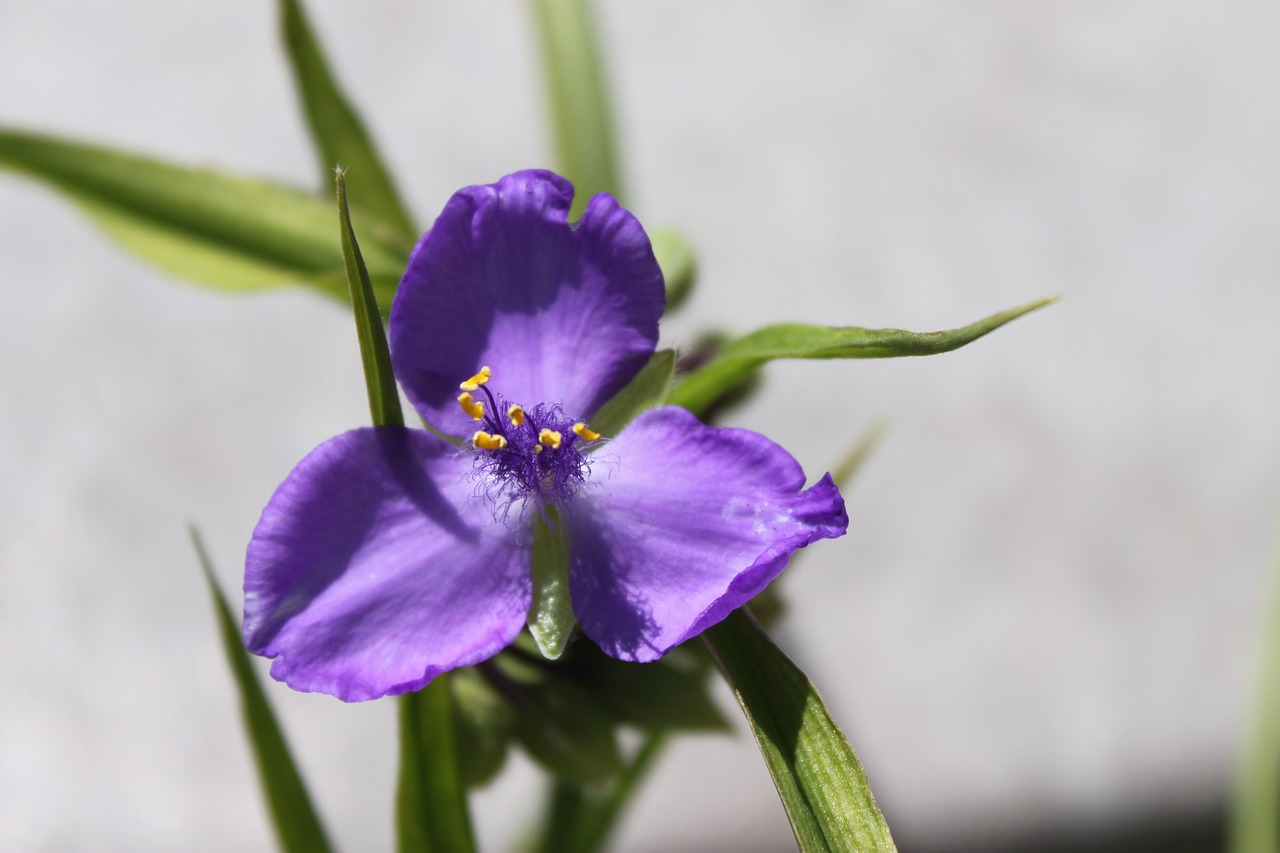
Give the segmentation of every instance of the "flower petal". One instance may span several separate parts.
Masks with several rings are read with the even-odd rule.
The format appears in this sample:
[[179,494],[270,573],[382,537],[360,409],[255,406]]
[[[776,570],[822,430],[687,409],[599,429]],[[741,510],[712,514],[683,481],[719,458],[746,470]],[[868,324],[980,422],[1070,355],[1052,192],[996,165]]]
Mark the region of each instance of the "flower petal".
[[488,659],[512,642],[523,626],[530,605],[529,538],[495,521],[488,503],[474,496],[469,461],[448,444],[424,432],[387,427],[358,429],[338,436],[319,446],[292,471],[265,508],[248,548],[246,561],[244,639],[249,651],[275,659],[270,674],[297,690],[329,693],[347,702],[417,691],[440,672]]
[[814,541],[844,535],[848,523],[843,501],[829,474],[805,492],[803,471],[790,453],[763,436],[746,430],[709,427],[679,407],[662,407],[642,414],[593,459],[592,482],[574,505],[568,519],[571,551],[570,589],[576,615],[585,633],[611,656],[631,661],[649,661],[714,624],[761,591],[785,566],[793,551]]
[[566,221],[574,190],[568,181],[547,171],[526,171],[507,176],[494,185],[469,187],[455,194],[413,252],[390,313],[390,340],[395,373],[410,400],[428,422],[450,434],[464,435],[475,427],[457,405],[458,384],[487,364],[493,369],[493,387],[510,400],[527,406],[559,402],[569,417],[587,419],[639,371],[655,348],[665,298],[662,275],[640,222],[610,196],[600,193],[590,201],[580,221],[572,226]]

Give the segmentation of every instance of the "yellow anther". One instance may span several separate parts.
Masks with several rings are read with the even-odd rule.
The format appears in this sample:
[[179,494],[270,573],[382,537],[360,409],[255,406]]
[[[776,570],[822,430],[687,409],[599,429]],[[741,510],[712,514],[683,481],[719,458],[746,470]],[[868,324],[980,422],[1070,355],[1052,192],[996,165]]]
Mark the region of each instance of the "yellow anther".
[[541,453],[544,449],[542,445],[538,444],[539,445],[535,445],[533,449],[535,454]]
[[488,382],[491,376],[491,369],[487,366],[482,366],[479,372],[464,382],[460,383],[459,390],[468,391],[474,391]]
[[572,428],[574,433],[583,440],[588,442],[597,440],[601,437],[600,434],[588,428],[586,424],[580,422],[574,424]]
[[479,401],[475,401],[470,393],[464,393],[456,397],[463,411],[474,420],[478,421],[483,419],[484,413],[484,403]]
[[489,450],[501,450],[507,447],[507,441],[505,437],[501,435],[492,435],[483,431],[478,431],[473,434],[472,441],[474,446],[480,449]]
[[540,444],[553,449],[559,449],[562,439],[561,433],[545,428],[539,432],[539,440]]
[[521,406],[514,404],[509,407],[507,414],[510,420],[514,425],[519,426],[523,424],[525,419],[525,413]]

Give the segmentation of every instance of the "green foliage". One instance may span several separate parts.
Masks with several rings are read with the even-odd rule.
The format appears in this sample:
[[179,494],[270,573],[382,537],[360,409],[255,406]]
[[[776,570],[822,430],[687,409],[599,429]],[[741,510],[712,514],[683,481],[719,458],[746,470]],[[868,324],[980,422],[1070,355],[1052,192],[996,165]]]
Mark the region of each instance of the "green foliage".
[[560,658],[577,623],[571,604],[568,579],[569,557],[566,536],[555,507],[545,507],[545,520],[536,523],[532,553],[532,600],[527,622],[529,630],[543,656],[550,660]]
[[511,704],[481,676],[475,668],[461,668],[451,673],[450,682],[454,692],[456,712],[457,735],[461,775],[468,788],[474,788],[485,784],[493,779],[504,764],[509,743],[514,735],[515,712]]
[[1280,570],[1273,577],[1272,599],[1261,651],[1262,662],[1253,710],[1254,717],[1243,752],[1229,829],[1230,853],[1280,853]]
[[864,772],[851,746],[831,717],[811,681],[774,644],[744,608],[702,634],[746,715],[784,806],[802,852],[824,851],[896,851],[888,828],[874,800]]
[[608,437],[616,436],[641,412],[664,403],[671,387],[675,365],[675,356],[673,350],[660,350],[653,355],[639,373],[591,419],[591,427],[602,435]]
[[1016,318],[1053,302],[1057,298],[1047,298],[996,314],[964,327],[940,332],[916,333],[895,329],[868,329],[856,327],[835,327],[790,323],[765,327],[723,346],[710,361],[690,374],[672,390],[668,401],[698,413],[704,412],[770,361],[778,359],[819,359],[882,358],[929,355],[951,351],[970,343]]
[[[127,251],[169,273],[212,287],[246,292],[291,283],[304,283],[332,297],[346,299],[341,249],[333,238],[332,203],[287,187],[207,170],[193,169],[103,147],[36,134],[0,129],[0,166],[37,179],[64,193]],[[407,260],[407,251],[377,238],[378,227],[361,233],[375,291],[388,305]]]
[[400,734],[400,767],[396,795],[396,836],[398,853],[474,853],[475,843],[468,812],[465,788],[459,768],[454,702],[450,685],[451,673],[438,676],[420,691],[401,697],[399,706]]
[[352,226],[347,204],[345,174],[340,170],[335,173],[340,230],[340,240],[344,261],[344,267],[356,325],[372,421],[376,425],[404,426],[404,421],[377,299]]
[[666,292],[666,310],[668,314],[679,308],[691,293],[697,274],[696,257],[692,246],[682,233],[672,228],[656,228],[649,233],[654,253],[664,276]]
[[614,122],[589,0],[532,0],[532,12],[539,36],[558,172],[574,183],[576,194],[571,212],[572,218],[580,215],[590,197],[600,192],[608,192],[621,200],[622,191],[614,133]]
[[286,48],[297,91],[321,165],[322,186],[326,186],[334,169],[341,168],[353,174],[350,202],[364,214],[385,226],[385,233],[378,235],[394,245],[399,244],[407,253],[420,234],[403,205],[390,175],[355,110],[341,91],[330,69],[299,0],[279,0],[281,36]]
[[479,668],[515,710],[515,737],[532,758],[557,778],[583,784],[600,783],[617,776],[622,767],[614,720],[594,692],[563,677],[557,667],[538,658],[535,662],[523,660],[519,655],[506,654]]
[[237,623],[217,582],[208,556],[197,531],[192,527],[189,532],[214,603],[215,617],[224,652],[240,698],[242,717],[271,821],[281,850],[287,853],[327,853],[331,847],[278,722],[268,702],[252,666],[252,657],[243,646]]

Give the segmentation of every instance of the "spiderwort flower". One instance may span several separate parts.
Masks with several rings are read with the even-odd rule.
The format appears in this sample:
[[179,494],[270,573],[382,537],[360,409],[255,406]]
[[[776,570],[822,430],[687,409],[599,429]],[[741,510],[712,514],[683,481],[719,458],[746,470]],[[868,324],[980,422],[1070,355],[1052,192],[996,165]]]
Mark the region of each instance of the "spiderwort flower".
[[607,653],[624,661],[650,661],[717,622],[763,589],[782,570],[793,551],[821,538],[840,537],[848,526],[842,498],[828,474],[806,491],[800,465],[783,449],[755,432],[706,426],[682,408],[662,407],[644,412],[615,437],[591,430],[590,417],[632,379],[655,351],[664,282],[645,233],[635,218],[606,193],[594,196],[577,224],[566,221],[574,189],[549,171],[528,171],[456,193],[413,253],[389,315],[390,342],[395,375],[419,414],[438,431],[465,439],[461,448],[424,430],[385,427],[355,429],[321,444],[291,472],[269,501],[249,543],[246,561],[244,639],[248,650],[274,659],[270,674],[295,688],[357,701],[418,690],[440,672],[486,660],[514,641],[530,613],[532,532],[553,514],[569,547],[569,594],[581,630]]

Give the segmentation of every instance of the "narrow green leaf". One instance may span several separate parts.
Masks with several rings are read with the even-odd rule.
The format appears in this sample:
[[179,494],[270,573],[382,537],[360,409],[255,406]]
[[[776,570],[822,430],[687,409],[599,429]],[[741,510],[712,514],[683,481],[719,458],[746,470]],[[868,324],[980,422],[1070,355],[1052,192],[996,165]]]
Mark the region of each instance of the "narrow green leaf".
[[558,659],[563,652],[577,623],[571,604],[569,590],[569,559],[566,535],[554,507],[546,507],[546,520],[536,523],[532,552],[532,603],[527,619],[527,625],[543,656],[550,660]]
[[251,657],[242,644],[238,625],[217,582],[208,556],[198,532],[192,526],[189,533],[213,600],[216,620],[224,651],[240,697],[243,721],[249,737],[252,754],[280,848],[287,853],[326,853],[331,847],[284,736],[251,665]]
[[401,758],[396,797],[396,836],[398,853],[470,853],[476,849],[469,816],[465,790],[458,767],[455,711],[449,683],[451,675],[446,673],[438,676],[420,691],[401,697],[399,706]]
[[[169,273],[217,288],[247,291],[291,283],[304,283],[334,298],[346,299],[341,251],[333,239],[331,202],[289,188],[207,170],[193,169],[111,149],[47,136],[0,129],[0,166],[44,182],[65,194],[126,250]],[[361,234],[379,296],[388,306],[408,253],[378,239],[373,229]]]
[[668,349],[656,352],[631,382],[602,407],[591,420],[591,427],[605,437],[617,436],[641,411],[663,404],[671,387],[676,361],[674,352]]
[[606,795],[592,799],[579,815],[575,835],[581,840],[580,849],[585,853],[594,853],[604,849],[626,807],[666,745],[668,737],[662,732],[656,732],[648,735],[630,759],[618,780]]
[[340,166],[353,175],[350,202],[360,213],[370,215],[390,228],[387,240],[404,242],[407,252],[420,235],[400,198],[390,175],[358,115],[338,86],[299,0],[279,0],[281,35],[286,47],[297,90],[321,164],[322,185],[326,185],[333,170]]
[[621,199],[622,191],[608,89],[589,0],[532,0],[532,9],[539,37],[558,171],[574,183],[576,195],[570,215],[575,218],[581,213],[590,197],[599,192],[608,192]]
[[653,251],[664,276],[666,293],[666,313],[669,314],[681,306],[690,294],[696,277],[697,270],[696,259],[692,246],[680,232],[671,228],[659,228],[651,231],[650,235]]
[[339,169],[335,174],[342,246],[347,281],[356,324],[372,420],[378,426],[403,426],[404,422],[387,343],[375,294],[352,227],[347,204],[345,174]]
[[744,608],[702,634],[746,715],[780,796],[802,851],[896,851],[888,828],[876,804],[857,756],[830,716],[812,683],[774,644]]
[[1280,853],[1280,570],[1272,579],[1272,600],[1266,622],[1261,653],[1262,663],[1253,711],[1254,717],[1242,754],[1229,829],[1231,853]]
[[842,490],[846,488],[883,437],[886,428],[883,422],[876,422],[864,432],[832,470],[831,475],[834,483]]
[[856,327],[831,327],[801,324],[780,324],[763,328],[723,346],[712,361],[689,375],[672,390],[669,401],[697,413],[711,406],[719,397],[750,377],[767,362],[778,359],[816,359],[881,358],[932,355],[950,351],[968,344],[1018,317],[1056,301],[1056,296],[998,313],[964,327],[941,332],[916,333],[895,329],[868,329]]

